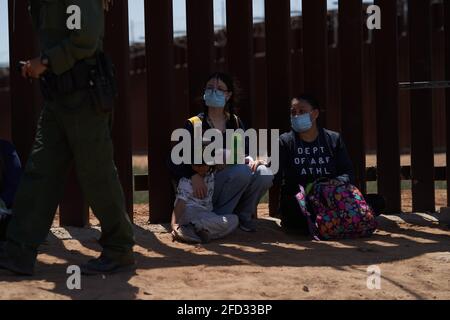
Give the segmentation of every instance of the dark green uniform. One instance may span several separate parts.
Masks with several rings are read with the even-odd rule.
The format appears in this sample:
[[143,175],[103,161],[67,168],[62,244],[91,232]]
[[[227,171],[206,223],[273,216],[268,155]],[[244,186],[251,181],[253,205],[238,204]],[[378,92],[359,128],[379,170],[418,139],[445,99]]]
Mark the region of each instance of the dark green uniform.
[[[123,193],[113,159],[113,147],[110,132],[111,113],[99,112],[90,98],[88,90],[78,90],[69,94],[55,94],[53,99],[46,101],[38,125],[36,139],[18,191],[13,209],[13,218],[8,229],[5,253],[18,265],[33,268],[36,260],[38,246],[45,240],[52,223],[55,212],[63,194],[65,179],[70,163],[74,161],[78,177],[86,199],[100,221],[103,233],[99,243],[103,246],[103,256],[118,260],[132,256],[132,249],[134,242],[132,226],[125,209]],[[51,71],[56,75],[60,75],[72,69],[76,62],[93,57],[97,50],[101,49],[104,31],[104,12],[101,0],[30,0],[30,12],[39,37],[42,51],[49,59]],[[69,16],[66,12],[68,5],[78,5],[81,10],[81,30],[67,30],[66,21]]]

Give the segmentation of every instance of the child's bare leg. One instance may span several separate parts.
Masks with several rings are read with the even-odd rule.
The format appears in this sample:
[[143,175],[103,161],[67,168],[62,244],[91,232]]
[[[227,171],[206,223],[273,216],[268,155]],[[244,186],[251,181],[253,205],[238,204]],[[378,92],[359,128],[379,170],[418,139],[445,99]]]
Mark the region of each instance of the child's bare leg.
[[171,224],[171,226],[173,230],[177,230],[179,225],[179,222],[183,215],[186,207],[186,202],[183,200],[177,199],[175,205],[172,215]]

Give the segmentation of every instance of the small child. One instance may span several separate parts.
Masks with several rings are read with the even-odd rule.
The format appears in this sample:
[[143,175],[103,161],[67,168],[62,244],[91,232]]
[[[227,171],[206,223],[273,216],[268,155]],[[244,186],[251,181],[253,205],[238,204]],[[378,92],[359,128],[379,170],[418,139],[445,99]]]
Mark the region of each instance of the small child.
[[214,176],[214,167],[203,164],[193,166],[194,170],[203,178],[207,187],[207,194],[203,199],[199,199],[194,196],[193,188],[191,179],[183,178],[179,180],[172,220],[172,234],[175,240],[188,243],[207,243],[213,240],[225,237],[231,233],[238,227],[239,221],[237,215],[231,213],[227,215],[220,216],[213,212]]

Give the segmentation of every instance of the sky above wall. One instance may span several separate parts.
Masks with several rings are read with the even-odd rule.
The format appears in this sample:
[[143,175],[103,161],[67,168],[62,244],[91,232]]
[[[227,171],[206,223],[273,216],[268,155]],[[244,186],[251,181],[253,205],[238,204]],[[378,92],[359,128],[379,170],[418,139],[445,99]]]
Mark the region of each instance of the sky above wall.
[[[130,42],[141,42],[145,40],[144,7],[144,0],[129,0],[130,29]],[[7,14],[8,0],[0,0],[0,65],[6,65],[9,63],[8,44],[8,16]],[[186,31],[185,0],[173,0],[174,12],[174,36],[180,36],[184,35]],[[225,15],[226,0],[214,0],[214,24],[217,29],[224,27],[226,24],[226,13]],[[264,17],[264,0],[253,0],[254,16],[255,22],[263,21]],[[292,15],[299,15],[301,12],[301,0],[291,0],[291,5]],[[333,9],[337,8],[337,0],[328,0],[328,8]],[[367,0],[363,2],[371,2]]]

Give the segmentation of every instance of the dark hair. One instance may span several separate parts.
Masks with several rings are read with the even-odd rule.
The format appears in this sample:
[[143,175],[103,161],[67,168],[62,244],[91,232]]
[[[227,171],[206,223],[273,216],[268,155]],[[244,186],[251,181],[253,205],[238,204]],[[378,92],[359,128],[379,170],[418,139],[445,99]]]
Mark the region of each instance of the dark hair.
[[[214,79],[217,79],[223,82],[227,87],[229,92],[233,92],[225,107],[225,110],[230,113],[231,116],[234,117],[236,107],[239,102],[240,94],[240,90],[239,85],[237,80],[230,75],[222,72],[215,72],[209,76],[206,82],[208,82]],[[208,108],[203,101],[205,115],[209,114],[208,113]]]
[[320,105],[318,101],[313,95],[309,94],[302,94],[298,96],[295,96],[293,99],[300,101],[305,102],[312,106],[313,109],[316,110],[320,109]]

